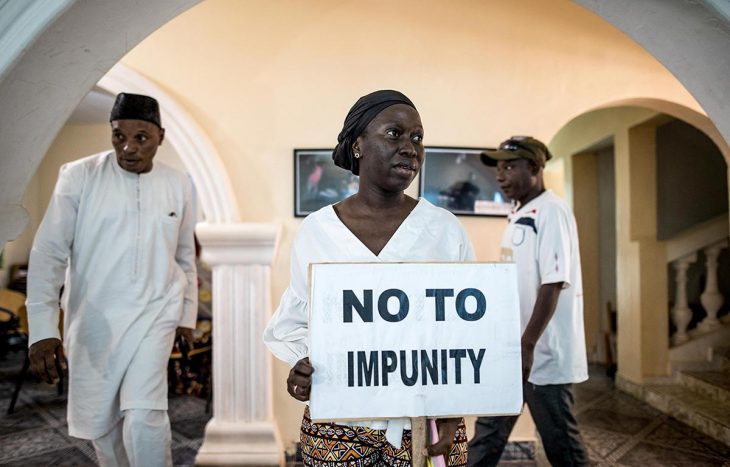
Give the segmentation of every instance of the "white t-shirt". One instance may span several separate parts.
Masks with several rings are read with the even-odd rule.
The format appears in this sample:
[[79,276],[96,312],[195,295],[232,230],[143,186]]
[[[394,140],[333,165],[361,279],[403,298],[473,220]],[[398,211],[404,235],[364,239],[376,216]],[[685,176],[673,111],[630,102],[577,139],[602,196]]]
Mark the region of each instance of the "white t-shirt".
[[[309,355],[308,316],[307,308],[308,286],[308,268],[310,263],[337,262],[393,262],[474,261],[475,257],[471,243],[466,232],[453,214],[421,198],[416,206],[403,222],[379,254],[375,255],[342,223],[331,205],[310,214],[303,222],[293,242],[291,257],[291,279],[278,307],[267,326],[262,339],[273,354],[293,367],[298,361]],[[395,446],[400,446],[403,429],[410,428],[409,419],[338,422],[352,426],[365,426],[375,429],[386,429],[386,439]]]
[[546,284],[564,282],[564,286],[559,296],[556,310],[537,343],[534,352],[534,362],[528,382],[539,385],[577,383],[588,379],[583,316],[583,296],[578,237],[575,219],[567,204],[550,191],[546,191],[534,199],[510,213],[508,226],[503,235],[501,259],[505,261],[513,261],[517,264],[522,329],[523,333],[532,314],[540,286]]

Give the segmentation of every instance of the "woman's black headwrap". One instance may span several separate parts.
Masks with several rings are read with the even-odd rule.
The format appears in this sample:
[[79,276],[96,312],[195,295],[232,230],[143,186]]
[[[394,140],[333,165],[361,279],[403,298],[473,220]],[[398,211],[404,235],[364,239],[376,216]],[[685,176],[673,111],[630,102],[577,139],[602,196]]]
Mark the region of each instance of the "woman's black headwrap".
[[415,108],[414,104],[402,93],[392,90],[379,90],[362,97],[355,103],[346,116],[343,127],[338,137],[338,143],[333,152],[332,157],[335,165],[350,171],[355,175],[359,175],[359,160],[354,157],[352,147],[354,142],[363,132],[371,121],[383,110],[393,105],[402,104]]

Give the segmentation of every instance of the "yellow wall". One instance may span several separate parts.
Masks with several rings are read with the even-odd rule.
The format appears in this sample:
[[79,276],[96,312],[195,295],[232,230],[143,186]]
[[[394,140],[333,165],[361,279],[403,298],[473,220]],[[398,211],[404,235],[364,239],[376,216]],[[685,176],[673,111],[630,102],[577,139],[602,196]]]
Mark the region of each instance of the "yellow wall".
[[[244,221],[280,222],[284,229],[272,276],[274,304],[288,283],[289,247],[299,222],[292,217],[292,148],[332,147],[347,110],[359,96],[379,88],[401,89],[417,104],[426,130],[426,145],[491,147],[511,134],[529,134],[549,142],[563,125],[586,110],[617,100],[645,97],[674,101],[701,112],[699,106],[670,73],[642,49],[612,27],[568,0],[384,1],[208,0],[167,24],[132,51],[122,62],[157,82],[194,116],[216,145],[232,183]],[[301,407],[283,391],[287,367],[275,364],[275,412],[286,444],[295,441]],[[462,218],[481,260],[495,260],[504,219]],[[570,166],[558,161],[548,166],[549,183],[562,192],[561,180],[570,176]]]
[[585,152],[573,156],[572,164],[573,174],[573,191],[575,195],[573,205],[576,222],[580,227],[579,232],[579,248],[581,260],[581,269],[583,280],[584,321],[586,344],[589,361],[599,361],[598,349],[601,338],[601,323],[598,280],[600,275],[599,238],[599,226],[600,222],[598,204],[598,160],[596,154],[592,152]]

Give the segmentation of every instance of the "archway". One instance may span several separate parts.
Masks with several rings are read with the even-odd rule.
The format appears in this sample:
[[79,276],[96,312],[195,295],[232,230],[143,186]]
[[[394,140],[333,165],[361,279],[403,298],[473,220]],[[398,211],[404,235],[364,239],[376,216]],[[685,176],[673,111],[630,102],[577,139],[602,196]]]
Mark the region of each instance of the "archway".
[[[559,155],[581,233],[581,250],[583,258],[584,294],[586,305],[586,333],[589,341],[604,354],[602,334],[608,330],[608,316],[605,312],[606,293],[602,293],[600,279],[608,261],[599,254],[604,246],[597,239],[607,231],[601,228],[601,222],[607,215],[600,209],[602,196],[609,192],[613,198],[608,205],[615,216],[611,241],[615,244],[612,255],[615,293],[614,306],[618,305],[618,330],[620,335],[618,352],[619,376],[625,387],[642,383],[656,376],[666,376],[670,370],[670,360],[668,292],[672,276],[670,268],[706,249],[717,257],[717,250],[710,247],[727,236],[727,184],[728,146],[710,120],[697,112],[671,102],[638,98],[613,102],[598,106],[574,118],[555,135],[550,146]],[[661,203],[666,197],[666,185],[659,177],[662,165],[657,148],[660,135],[673,122],[679,122],[703,135],[715,149],[713,166],[716,173],[709,173],[724,192],[724,214],[715,214],[699,227],[667,236],[668,228],[662,228]],[[615,196],[612,176],[610,186],[601,183],[615,171]],[[608,157],[612,158],[609,166],[599,164]],[[696,154],[684,158],[696,162]],[[683,192],[674,185],[674,192]]]
[[199,2],[199,0],[162,0],[154,2],[136,3],[132,7],[126,2],[104,1],[94,2],[78,1],[49,2],[38,0],[31,2],[6,2],[0,5],[0,17],[5,18],[0,24],[4,27],[0,38],[0,42],[8,47],[0,47],[0,78],[0,99],[2,110],[0,121],[0,192],[0,245],[20,234],[27,224],[28,216],[21,204],[23,192],[58,131],[81,100],[104,74],[127,52],[159,27]]
[[640,2],[629,0],[619,0],[608,2],[597,0],[574,0],[580,5],[612,24],[642,46],[672,72],[693,95],[702,106],[725,140],[730,141],[730,118],[726,104],[730,95],[730,86],[724,84],[730,71],[730,56],[727,52],[730,41],[730,12],[726,6],[715,0],[692,2],[668,2],[661,0],[647,0]]

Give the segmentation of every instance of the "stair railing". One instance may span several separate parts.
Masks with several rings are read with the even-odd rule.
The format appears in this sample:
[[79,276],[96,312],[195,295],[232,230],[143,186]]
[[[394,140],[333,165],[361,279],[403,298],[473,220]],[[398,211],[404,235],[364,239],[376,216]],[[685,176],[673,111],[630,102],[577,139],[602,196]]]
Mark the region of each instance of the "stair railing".
[[692,337],[688,329],[692,316],[692,312],[688,305],[687,288],[688,279],[687,272],[691,264],[697,261],[699,251],[704,251],[706,280],[705,287],[700,297],[700,301],[707,315],[698,325],[697,329],[704,333],[715,329],[721,325],[716,315],[724,302],[724,298],[719,290],[717,277],[718,263],[718,257],[723,249],[728,247],[728,233],[729,219],[727,213],[686,230],[673,238],[667,241],[667,259],[676,272],[675,277],[675,302],[670,314],[671,319],[676,329],[675,333],[671,336],[672,345],[678,345],[689,341]]

